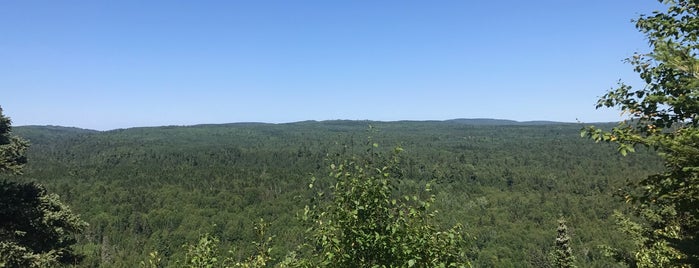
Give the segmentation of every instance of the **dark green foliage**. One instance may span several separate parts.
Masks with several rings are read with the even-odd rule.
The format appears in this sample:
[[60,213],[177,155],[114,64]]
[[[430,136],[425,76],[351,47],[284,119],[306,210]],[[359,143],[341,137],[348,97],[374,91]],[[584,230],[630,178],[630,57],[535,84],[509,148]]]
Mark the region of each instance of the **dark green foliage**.
[[47,193],[43,186],[33,183],[18,183],[0,180],[0,234],[0,262],[4,262],[9,267],[28,267],[43,266],[58,263],[76,263],[80,262],[80,257],[74,253],[71,247],[76,242],[73,234],[78,233],[86,227],[86,223],[72,213],[70,209],[60,202],[57,195]]
[[0,109],[0,172],[9,172],[17,174],[21,173],[21,170],[27,161],[26,156],[26,152],[28,145],[26,141],[12,134],[11,122],[10,118],[3,115],[1,107]]
[[[699,60],[696,55],[699,48],[699,4],[695,1],[680,0],[676,1],[661,1],[667,4],[667,11],[657,11],[650,15],[641,15],[635,25],[648,39],[652,51],[646,54],[635,53],[628,61],[647,85],[638,90],[622,83],[617,89],[610,91],[599,100],[597,107],[614,107],[629,115],[628,119],[608,132],[589,127],[584,133],[596,140],[616,143],[620,152],[624,155],[640,145],[655,149],[665,161],[665,171],[644,178],[631,181],[627,190],[620,192],[626,201],[634,204],[634,214],[642,220],[637,224],[624,224],[630,229],[632,225],[637,230],[629,230],[637,246],[633,255],[632,264],[643,267],[699,265]],[[624,222],[633,221],[625,218]]]
[[[57,195],[48,193],[42,185],[33,182],[19,183],[0,178],[0,267],[42,267],[53,266],[60,263],[68,264],[80,262],[80,256],[75,254],[71,246],[76,243],[74,234],[79,232],[87,225],[80,218],[73,214],[69,208],[60,202]],[[28,146],[28,142],[11,134],[11,122],[9,118],[4,116],[0,107],[0,173],[20,174],[26,161],[25,152]]]
[[[549,256],[555,233],[550,230],[562,212],[575,224],[575,253],[580,267],[614,267],[615,263],[597,251],[598,244],[606,244],[626,249],[632,245],[614,227],[613,210],[625,208],[621,204],[608,201],[612,191],[625,184],[617,178],[646,176],[663,168],[655,156],[641,150],[631,158],[620,157],[612,146],[593,144],[579,138],[580,125],[574,124],[528,125],[477,125],[447,122],[386,122],[330,121],[286,124],[240,124],[179,127],[140,128],[102,132],[52,127],[15,127],[15,132],[33,142],[27,153],[30,160],[18,180],[39,181],[63,199],[90,224],[78,239],[77,250],[87,256],[81,266],[135,267],[157,250],[162,267],[172,266],[186,254],[181,245],[199,242],[200,235],[206,233],[218,238],[221,254],[234,247],[233,260],[241,260],[257,255],[258,249],[251,241],[260,241],[254,231],[254,219],[264,218],[269,223],[268,234],[275,237],[270,264],[281,262],[304,241],[306,227],[297,219],[309,199],[308,177],[318,177],[314,189],[329,190],[334,183],[326,179],[335,160],[364,154],[367,135],[372,135],[373,142],[391,146],[399,144],[405,151],[398,165],[402,175],[399,186],[392,195],[399,197],[421,193],[422,199],[434,195],[433,209],[439,210],[434,219],[438,231],[460,224],[472,238],[464,250],[474,267],[540,266]],[[366,133],[369,122],[378,129],[378,133]],[[431,183],[431,195],[424,192],[426,183]],[[390,154],[389,146],[374,149]]]

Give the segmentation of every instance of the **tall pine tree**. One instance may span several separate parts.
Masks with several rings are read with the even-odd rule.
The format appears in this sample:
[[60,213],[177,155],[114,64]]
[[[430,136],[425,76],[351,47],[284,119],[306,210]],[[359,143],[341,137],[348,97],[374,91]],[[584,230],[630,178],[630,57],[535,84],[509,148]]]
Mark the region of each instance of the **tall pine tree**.
[[566,222],[562,216],[558,221],[557,236],[555,242],[555,267],[562,268],[573,268],[575,260],[570,243],[570,236],[569,238]]
[[[80,232],[87,224],[71,212],[67,206],[61,203],[57,195],[48,193],[44,187],[37,183],[25,183],[15,182],[5,179],[0,179],[0,267],[50,267],[55,266],[59,263],[76,263],[81,259],[79,255],[74,253],[71,247],[75,242],[74,234]],[[28,147],[28,142],[11,134],[11,120],[3,114],[0,107],[0,172],[20,175],[26,160],[25,154]]]

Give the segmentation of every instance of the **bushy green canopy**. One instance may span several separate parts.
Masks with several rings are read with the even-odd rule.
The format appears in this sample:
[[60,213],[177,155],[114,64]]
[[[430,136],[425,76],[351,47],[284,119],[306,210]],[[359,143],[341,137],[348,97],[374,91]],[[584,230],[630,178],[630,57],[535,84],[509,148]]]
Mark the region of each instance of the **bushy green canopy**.
[[610,131],[605,131],[592,127],[585,129],[582,135],[588,135],[595,140],[616,143],[620,152],[624,155],[634,151],[634,146],[641,145],[655,149],[665,161],[665,171],[640,180],[632,180],[629,189],[621,193],[626,201],[634,205],[636,215],[644,220],[638,224],[633,224],[627,219],[620,220],[627,232],[633,235],[638,247],[630,261],[634,265],[642,267],[683,266],[699,265],[699,57],[699,1],[680,0],[676,1],[660,1],[667,4],[667,11],[657,11],[650,15],[641,15],[635,25],[648,39],[651,49],[649,53],[638,53],[627,60],[647,85],[639,89],[623,83],[603,96],[596,107],[612,107],[621,110],[629,118]]
[[[401,176],[397,161],[399,157],[383,158],[378,154],[363,158],[349,158],[331,166],[331,178],[335,181],[330,193],[320,191],[314,200],[322,200],[327,198],[327,202],[318,202],[306,207],[303,217],[312,222],[308,235],[311,251],[302,266],[317,267],[464,267],[468,264],[464,250],[465,237],[459,226],[440,231],[433,218],[435,212],[430,207],[434,199],[428,184],[423,193],[410,196],[395,196],[395,189],[399,185]],[[396,148],[396,154],[403,149]]]

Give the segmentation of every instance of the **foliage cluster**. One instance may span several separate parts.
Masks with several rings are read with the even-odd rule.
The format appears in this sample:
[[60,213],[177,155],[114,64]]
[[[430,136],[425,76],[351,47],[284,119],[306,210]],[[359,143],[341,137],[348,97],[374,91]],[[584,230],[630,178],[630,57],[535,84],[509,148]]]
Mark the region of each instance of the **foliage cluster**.
[[[394,157],[387,160],[370,148],[370,157],[352,158],[332,165],[330,177],[336,179],[329,202],[318,202],[304,208],[303,218],[314,223],[309,230],[311,252],[304,257],[308,258],[305,265],[311,267],[464,267],[466,262],[464,238],[459,225],[445,231],[440,231],[434,221],[435,213],[430,206],[434,200],[429,184],[425,190],[426,198],[418,195],[395,196],[398,185],[402,176],[398,167],[398,154],[403,148],[397,147]],[[314,199],[322,201],[327,193],[321,190]],[[312,182],[308,187],[313,188]]]
[[651,49],[649,53],[637,53],[627,60],[646,84],[643,88],[638,89],[623,83],[603,96],[596,107],[614,107],[628,115],[628,119],[607,132],[593,127],[587,128],[583,134],[591,137],[595,140],[616,143],[620,152],[624,155],[638,146],[654,148],[664,160],[665,170],[640,180],[632,180],[626,190],[620,193],[626,200],[634,205],[634,213],[640,221],[623,216],[619,217],[622,228],[633,237],[637,246],[631,257],[616,251],[618,258],[640,267],[683,266],[699,265],[699,59],[697,55],[699,48],[699,2],[686,0],[666,1],[667,11],[657,11],[650,15],[641,15],[635,25],[648,39]]
[[[61,203],[57,195],[48,193],[42,185],[35,183],[20,183],[5,179],[0,179],[0,267],[47,267],[62,263],[74,263],[80,261],[80,256],[74,252],[71,246],[76,242],[74,235],[86,227],[86,223],[77,216],[65,205]],[[25,153],[28,146],[26,141],[12,134],[10,118],[3,115],[0,107],[0,173],[7,173],[20,174],[26,161]]]

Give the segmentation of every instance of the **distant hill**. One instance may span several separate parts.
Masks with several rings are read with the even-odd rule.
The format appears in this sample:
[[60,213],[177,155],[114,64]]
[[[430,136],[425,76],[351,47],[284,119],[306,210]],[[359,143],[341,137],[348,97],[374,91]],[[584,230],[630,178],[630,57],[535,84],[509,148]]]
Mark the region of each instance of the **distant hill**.
[[519,124],[519,122],[518,121],[502,119],[477,118],[468,119],[466,118],[461,118],[457,119],[445,120],[445,122],[462,124],[477,125],[512,125]]
[[575,124],[573,123],[564,122],[550,121],[539,120],[531,121],[519,121],[503,119],[478,118],[469,119],[459,118],[461,119],[457,119],[445,120],[445,122],[473,125],[550,125],[571,124]]
[[[562,125],[577,124],[575,123],[539,120],[529,121],[519,121],[504,119],[482,118],[456,118],[458,119],[440,120],[409,120],[387,121],[363,120],[342,120],[344,119],[316,121],[318,120],[310,120],[287,123],[240,122],[232,123],[186,125],[180,126],[176,125],[145,127],[136,127],[103,131],[71,127],[48,125],[43,126],[39,125],[17,126],[13,128],[17,134],[28,133],[35,131],[49,132],[57,136],[68,135],[93,134],[101,132],[120,131],[138,129],[173,129],[185,127],[189,128],[212,127],[216,128],[227,127],[257,127],[275,125],[298,126],[323,126],[331,128],[354,127],[360,126],[365,127],[369,125],[418,124],[416,125],[433,124],[455,124],[466,125],[489,126],[513,126]],[[594,124],[600,124],[604,125],[613,124],[612,122],[597,122]]]
[[67,140],[76,137],[100,133],[100,131],[79,128],[48,125],[46,126],[32,125],[30,126],[17,126],[12,128],[14,134],[29,140],[31,144],[52,144],[63,140]]
[[13,130],[18,131],[29,131],[39,129],[51,131],[56,134],[63,133],[77,133],[81,134],[88,133],[96,133],[101,131],[80,128],[74,127],[69,127],[50,125],[28,125],[26,126],[17,126],[13,127]]

